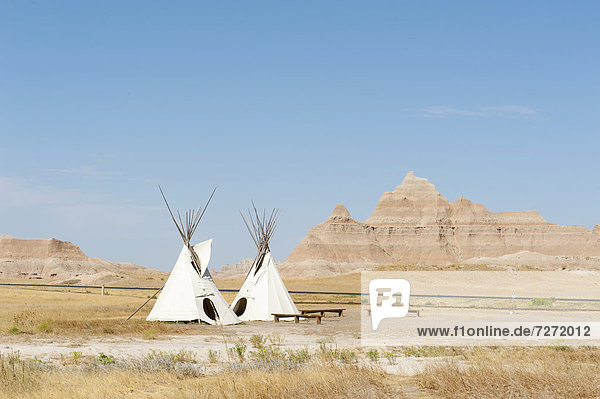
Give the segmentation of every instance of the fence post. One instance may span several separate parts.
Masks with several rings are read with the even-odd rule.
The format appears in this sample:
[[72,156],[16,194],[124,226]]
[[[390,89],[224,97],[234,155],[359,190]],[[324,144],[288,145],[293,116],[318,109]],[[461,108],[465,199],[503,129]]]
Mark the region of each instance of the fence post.
[[101,295],[104,296],[105,288],[105,287],[103,284],[101,287]]

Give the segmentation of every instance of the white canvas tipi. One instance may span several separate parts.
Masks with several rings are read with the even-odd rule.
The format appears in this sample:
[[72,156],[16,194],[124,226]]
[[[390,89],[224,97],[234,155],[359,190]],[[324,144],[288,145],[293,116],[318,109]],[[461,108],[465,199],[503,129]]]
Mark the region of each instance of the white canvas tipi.
[[201,267],[201,275],[193,268],[192,255],[188,247],[184,245],[177,261],[159,297],[147,318],[148,321],[188,321],[197,320],[212,324],[236,324],[240,321],[229,307],[227,302],[217,288],[208,270],[208,264],[211,253],[212,239],[196,244],[193,248],[199,259]]
[[175,218],[163,193],[163,196],[172,218],[184,242],[183,247],[175,265],[154,306],[147,318],[148,321],[191,321],[196,320],[212,324],[221,324],[225,325],[239,323],[240,321],[230,308],[213,281],[208,269],[211,252],[212,239],[200,243],[192,247],[190,241],[204,213],[201,209],[188,211],[185,216],[185,224],[179,215],[179,223]]
[[281,278],[269,249],[269,242],[275,229],[278,212],[274,210],[268,220],[263,212],[262,220],[254,207],[254,216],[250,213],[250,220],[252,227],[244,220],[258,248],[258,254],[252,265],[242,286],[232,304],[233,311],[242,321],[259,320],[269,321],[274,319],[272,313],[298,314],[298,311]]

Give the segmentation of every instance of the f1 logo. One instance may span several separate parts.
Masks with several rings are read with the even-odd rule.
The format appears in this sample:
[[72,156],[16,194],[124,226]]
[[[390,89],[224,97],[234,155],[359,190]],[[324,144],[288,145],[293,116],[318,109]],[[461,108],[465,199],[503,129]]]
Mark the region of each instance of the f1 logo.
[[410,284],[407,280],[401,279],[374,279],[369,282],[369,294],[371,311],[372,329],[376,331],[382,319],[389,318],[400,318],[407,315],[409,308]]

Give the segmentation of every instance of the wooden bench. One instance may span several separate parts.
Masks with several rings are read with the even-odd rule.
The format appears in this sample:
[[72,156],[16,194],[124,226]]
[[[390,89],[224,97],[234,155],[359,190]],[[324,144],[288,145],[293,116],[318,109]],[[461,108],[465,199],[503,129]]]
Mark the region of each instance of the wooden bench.
[[301,317],[304,318],[315,318],[317,323],[317,324],[321,324],[321,320],[324,316],[323,315],[305,314],[290,314],[272,313],[275,322],[279,322],[280,317],[281,318],[289,318],[294,317],[294,320],[296,324],[298,324]]
[[299,309],[302,315],[316,313],[321,313],[319,314],[324,317],[325,313],[337,313],[339,317],[343,316],[343,312],[346,308],[328,308],[324,309]]

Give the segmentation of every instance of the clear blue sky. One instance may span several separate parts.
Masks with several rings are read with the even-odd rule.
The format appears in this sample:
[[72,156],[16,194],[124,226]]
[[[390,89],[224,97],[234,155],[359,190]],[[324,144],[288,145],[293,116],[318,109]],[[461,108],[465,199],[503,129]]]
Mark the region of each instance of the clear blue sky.
[[53,237],[77,243],[88,255],[170,269],[182,245],[156,187],[161,184],[176,209],[202,205],[214,185],[219,188],[195,239],[214,237],[212,267],[254,256],[255,249],[238,213],[253,199],[259,207],[281,208],[280,226],[271,245],[278,260],[284,260],[312,225],[322,222],[338,202],[345,204],[358,221],[369,216],[383,191],[394,190],[409,169],[431,181],[452,202],[462,195],[495,211],[537,209],[549,222],[592,226],[600,222],[600,42],[600,2],[309,1],[206,2],[108,1],[0,1],[0,233],[26,238]]

